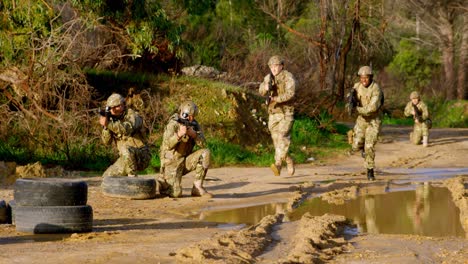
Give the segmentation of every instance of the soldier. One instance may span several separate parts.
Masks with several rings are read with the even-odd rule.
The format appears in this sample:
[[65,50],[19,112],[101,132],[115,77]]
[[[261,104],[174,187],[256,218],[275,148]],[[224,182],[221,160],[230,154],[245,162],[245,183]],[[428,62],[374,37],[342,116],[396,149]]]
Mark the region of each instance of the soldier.
[[114,93],[108,98],[105,109],[109,109],[109,115],[104,116],[100,116],[99,123],[103,128],[101,136],[102,141],[106,146],[115,141],[119,152],[119,157],[116,162],[112,165],[104,172],[103,177],[112,176],[124,176],[135,177],[138,170],[143,170],[148,166],[151,159],[151,154],[147,143],[145,130],[143,124],[143,119],[137,112],[132,109],[127,109],[124,97],[119,94]]
[[413,91],[410,95],[410,100],[407,104],[404,111],[405,116],[413,116],[414,120],[414,126],[413,131],[410,135],[410,139],[412,143],[417,145],[421,144],[421,140],[422,138],[422,143],[424,147],[428,147],[429,126],[430,118],[427,105],[420,99],[420,95],[417,91]]
[[364,66],[359,69],[358,74],[360,78],[360,82],[355,84],[351,93],[356,93],[357,104],[355,110],[358,115],[353,131],[352,153],[359,151],[365,160],[365,167],[367,170],[367,176],[368,180],[375,180],[374,172],[375,162],[375,145],[377,142],[381,127],[381,114],[383,106],[383,101],[384,95],[378,84],[373,81],[373,74],[371,68],[368,66]]
[[[195,178],[191,193],[192,196],[203,196],[209,198],[213,196],[202,186],[210,164],[210,151],[206,148],[206,141],[201,128],[195,118],[198,113],[198,108],[193,101],[186,101],[179,106],[179,113],[175,113],[170,119],[166,127],[164,132],[162,145],[160,150],[161,168],[161,177],[158,181],[160,193],[169,195],[171,197],[177,198],[182,196],[182,192],[181,181],[183,176],[195,169]],[[200,150],[193,152],[194,145],[200,146]]]
[[296,81],[293,75],[284,69],[284,62],[282,58],[278,56],[273,56],[268,60],[268,65],[270,69],[270,73],[266,75],[259,88],[259,93],[263,96],[268,95],[267,103],[269,116],[268,127],[271,134],[275,151],[275,162],[270,167],[276,177],[280,175],[283,160],[287,165],[287,171],[290,176],[294,175],[295,170],[294,161],[288,153],[290,142],[291,131],[294,121],[294,107],[292,103],[295,94],[296,86]]

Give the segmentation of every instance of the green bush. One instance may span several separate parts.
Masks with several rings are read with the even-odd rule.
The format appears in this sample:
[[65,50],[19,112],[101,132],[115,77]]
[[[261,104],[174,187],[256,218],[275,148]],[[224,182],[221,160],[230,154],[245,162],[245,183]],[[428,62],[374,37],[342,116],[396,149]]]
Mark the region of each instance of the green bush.
[[468,114],[468,100],[456,100],[454,101],[449,101],[437,103],[438,102],[428,102],[429,109],[432,109],[432,114],[433,126],[440,127],[455,127],[464,128],[468,127],[468,121],[466,117]]

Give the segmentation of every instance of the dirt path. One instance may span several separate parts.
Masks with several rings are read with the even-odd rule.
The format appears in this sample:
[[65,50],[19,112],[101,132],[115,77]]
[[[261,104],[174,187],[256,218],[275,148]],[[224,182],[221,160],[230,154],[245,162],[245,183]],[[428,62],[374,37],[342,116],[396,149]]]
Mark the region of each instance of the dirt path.
[[[213,199],[193,198],[189,196],[193,174],[189,175],[183,180],[185,196],[181,199],[162,198],[147,200],[124,200],[103,196],[100,190],[101,177],[85,177],[89,187],[88,203],[93,209],[94,218],[93,233],[74,234],[69,237],[36,236],[17,232],[13,225],[0,225],[0,263],[174,263],[179,262],[222,263],[264,263],[296,261],[300,263],[309,263],[315,259],[327,262],[346,263],[429,263],[433,262],[464,263],[468,260],[468,241],[462,238],[440,238],[400,235],[359,234],[348,241],[338,235],[342,226],[348,224],[344,219],[331,217],[326,218],[304,217],[299,221],[282,223],[280,214],[273,216],[250,228],[231,230],[217,224],[198,220],[199,211],[281,202],[288,202],[291,207],[306,195],[354,186],[385,186],[390,180],[413,181],[423,180],[425,174],[409,173],[415,169],[438,168],[442,171],[458,168],[468,169],[468,129],[431,129],[431,147],[411,146],[407,140],[410,127],[385,127],[380,142],[377,146],[377,181],[369,184],[365,178],[362,157],[339,155],[329,160],[299,165],[293,177],[284,176],[274,177],[268,168],[221,168],[211,169],[208,174],[207,188],[215,194]],[[13,200],[12,186],[1,186],[0,200]],[[467,173],[463,173],[462,184],[468,182]],[[308,245],[301,244],[304,239],[315,242]],[[445,178],[455,177],[449,172]],[[443,178],[432,181],[442,182]],[[333,184],[325,183],[334,180]]]

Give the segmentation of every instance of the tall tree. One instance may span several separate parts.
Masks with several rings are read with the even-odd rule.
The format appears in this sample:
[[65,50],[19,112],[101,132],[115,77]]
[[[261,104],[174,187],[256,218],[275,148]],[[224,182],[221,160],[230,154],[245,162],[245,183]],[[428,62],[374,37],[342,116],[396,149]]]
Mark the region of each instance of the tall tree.
[[[457,49],[457,43],[456,32],[463,32],[467,24],[458,22],[465,16],[467,11],[464,7],[465,0],[411,0],[403,2],[410,11],[415,13],[420,22],[418,28],[421,32],[421,37],[426,43],[430,43],[435,47],[439,47],[442,54],[442,59],[444,71],[445,85],[444,89],[446,99],[451,100],[457,98],[463,98],[464,94],[457,94],[456,57],[463,49]],[[465,67],[466,54],[465,59],[461,58],[464,61],[459,61],[459,71]],[[463,78],[463,74],[459,77]]]
[[461,37],[460,52],[459,60],[460,60],[459,64],[458,73],[457,96],[458,99],[468,99],[467,88],[466,89],[467,84],[467,80],[468,58],[468,14],[467,9],[463,15]]

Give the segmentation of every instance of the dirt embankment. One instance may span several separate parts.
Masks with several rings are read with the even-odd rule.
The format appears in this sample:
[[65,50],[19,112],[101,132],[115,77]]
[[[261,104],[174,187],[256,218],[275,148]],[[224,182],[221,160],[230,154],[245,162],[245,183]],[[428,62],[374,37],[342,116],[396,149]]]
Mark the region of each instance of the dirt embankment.
[[[349,237],[343,235],[343,229],[352,225],[341,216],[328,215],[317,217],[306,214],[298,221],[282,221],[287,212],[298,206],[308,197],[319,195],[334,203],[339,203],[365,193],[381,193],[397,182],[427,181],[446,186],[451,190],[453,199],[460,210],[460,219],[466,232],[467,220],[467,197],[466,188],[468,180],[466,173],[441,177],[421,174],[415,171],[427,169],[445,172],[452,169],[467,170],[468,142],[468,129],[431,129],[431,145],[427,148],[410,145],[408,141],[409,128],[385,127],[381,142],[377,145],[376,170],[377,182],[368,182],[364,173],[362,157],[338,155],[332,159],[299,165],[294,176],[273,177],[269,168],[215,168],[208,172],[207,187],[215,196],[211,199],[189,197],[194,174],[190,174],[183,179],[184,197],[180,199],[162,198],[143,200],[127,200],[104,196],[100,190],[101,177],[80,177],[88,183],[88,203],[93,209],[93,232],[59,236],[40,236],[17,232],[13,225],[0,225],[0,263],[60,263],[253,263],[450,263],[465,263],[468,258],[468,242],[465,238],[443,237],[428,237],[412,235],[359,234]],[[227,225],[199,220],[200,212],[205,211],[256,205],[269,203],[288,203],[285,211],[279,210],[253,226]],[[11,183],[1,182],[0,200],[10,201],[14,198]],[[65,177],[77,178],[75,173]]]

